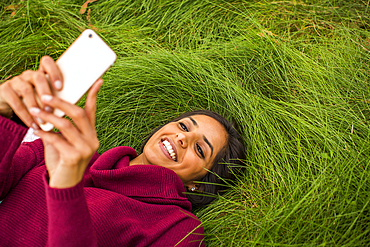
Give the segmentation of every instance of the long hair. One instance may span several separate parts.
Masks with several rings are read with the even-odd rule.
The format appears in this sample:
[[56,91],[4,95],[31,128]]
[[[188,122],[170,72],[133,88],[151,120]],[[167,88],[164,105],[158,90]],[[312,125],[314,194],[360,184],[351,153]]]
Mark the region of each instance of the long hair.
[[[198,110],[187,112],[172,120],[169,122],[175,122],[194,115],[203,115],[211,117],[220,123],[224,128],[227,134],[227,140],[224,146],[214,158],[211,170],[200,180],[199,187],[195,193],[191,193],[185,185],[185,190],[188,192],[187,197],[192,204],[193,207],[202,207],[212,202],[217,194],[221,194],[226,190],[224,180],[230,181],[234,180],[235,177],[233,172],[231,172],[231,167],[234,166],[243,167],[241,160],[245,160],[245,148],[241,137],[232,124],[219,114],[208,110]],[[160,129],[165,125],[162,125],[154,130],[144,141],[139,152],[142,152],[148,140]]]

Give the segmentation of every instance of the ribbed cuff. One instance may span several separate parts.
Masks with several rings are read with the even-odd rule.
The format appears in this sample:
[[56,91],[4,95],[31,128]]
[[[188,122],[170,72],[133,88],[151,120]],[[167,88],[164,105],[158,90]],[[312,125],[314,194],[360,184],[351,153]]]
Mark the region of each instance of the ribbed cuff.
[[47,172],[46,171],[43,177],[44,184],[46,191],[46,193],[49,199],[60,201],[67,201],[74,200],[81,197],[82,196],[84,196],[84,189],[83,191],[84,185],[83,180],[80,181],[76,186],[69,188],[62,189],[52,188],[49,185],[49,176]]

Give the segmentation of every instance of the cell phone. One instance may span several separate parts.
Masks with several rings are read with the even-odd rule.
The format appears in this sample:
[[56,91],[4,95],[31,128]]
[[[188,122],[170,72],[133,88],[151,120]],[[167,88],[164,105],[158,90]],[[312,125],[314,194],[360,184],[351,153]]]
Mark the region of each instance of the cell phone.
[[[56,63],[62,73],[63,79],[63,89],[60,91],[53,90],[53,94],[62,99],[75,105],[80,99],[89,89],[114,63],[116,59],[116,55],[112,49],[91,29],[87,29],[80,34],[80,35],[61,56],[57,59]],[[40,124],[41,129],[45,131],[50,131],[55,127],[50,123]],[[62,118],[66,113],[56,108],[53,113]]]

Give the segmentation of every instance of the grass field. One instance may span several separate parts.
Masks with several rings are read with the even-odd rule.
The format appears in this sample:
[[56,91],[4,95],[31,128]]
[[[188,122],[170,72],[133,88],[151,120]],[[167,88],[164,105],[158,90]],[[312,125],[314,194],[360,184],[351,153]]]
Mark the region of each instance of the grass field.
[[83,9],[84,1],[26,0],[22,1],[2,0],[0,4],[1,13],[0,30],[0,79],[4,81],[26,69],[36,69],[41,56],[49,55],[56,59],[85,28],[95,29],[119,56],[116,63],[104,76],[104,84],[98,98],[97,127],[101,143],[100,152],[119,145],[128,145],[138,149],[145,136],[155,127],[186,111],[198,109],[209,109],[220,113],[237,124],[246,144],[246,174],[238,176],[238,184],[209,206],[195,211],[204,224],[206,246],[370,246],[370,0],[312,0],[270,1],[184,0],[180,1],[158,0],[105,0],[92,1]]

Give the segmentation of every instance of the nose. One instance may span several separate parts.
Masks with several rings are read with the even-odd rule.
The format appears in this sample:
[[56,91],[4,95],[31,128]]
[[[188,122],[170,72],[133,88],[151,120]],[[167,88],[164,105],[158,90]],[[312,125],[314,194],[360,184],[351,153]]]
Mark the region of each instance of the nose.
[[178,133],[176,136],[176,141],[182,146],[180,147],[186,148],[188,144],[188,140],[187,136],[183,133]]

